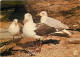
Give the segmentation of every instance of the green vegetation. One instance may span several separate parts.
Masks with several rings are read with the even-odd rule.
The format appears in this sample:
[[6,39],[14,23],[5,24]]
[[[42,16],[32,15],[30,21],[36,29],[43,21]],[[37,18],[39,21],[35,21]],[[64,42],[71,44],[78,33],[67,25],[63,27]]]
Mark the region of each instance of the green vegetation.
[[30,4],[35,4],[35,2],[29,1],[1,1],[1,11],[0,12],[3,17],[4,15],[3,19],[2,17],[0,21],[9,21],[9,18],[12,13],[15,9],[16,4],[17,5],[23,5],[28,4],[32,5]]
[[1,8],[5,7],[18,5],[25,4],[27,2],[23,1],[1,1]]
[[[2,17],[0,21],[9,21],[9,18],[12,13],[15,9],[15,7],[13,6],[17,5],[21,5],[27,3],[23,1],[1,1],[1,11],[0,12],[3,17],[4,15],[3,19]],[[4,9],[4,10],[3,11],[3,9]]]
[[11,14],[14,10],[14,8],[12,9],[1,11],[1,15],[5,16],[2,18],[1,17],[1,21],[9,21],[9,18]]
[[24,4],[28,3],[26,4],[35,4],[35,2],[29,1],[1,1],[1,8],[5,7],[18,5]]

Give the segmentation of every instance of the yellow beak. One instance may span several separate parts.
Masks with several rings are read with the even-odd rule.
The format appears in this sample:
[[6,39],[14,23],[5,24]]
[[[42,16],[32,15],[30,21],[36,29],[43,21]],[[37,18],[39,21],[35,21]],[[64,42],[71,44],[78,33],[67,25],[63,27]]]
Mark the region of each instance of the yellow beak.
[[24,18],[23,23],[27,22],[26,18],[25,20]]
[[38,13],[36,16],[40,16]]

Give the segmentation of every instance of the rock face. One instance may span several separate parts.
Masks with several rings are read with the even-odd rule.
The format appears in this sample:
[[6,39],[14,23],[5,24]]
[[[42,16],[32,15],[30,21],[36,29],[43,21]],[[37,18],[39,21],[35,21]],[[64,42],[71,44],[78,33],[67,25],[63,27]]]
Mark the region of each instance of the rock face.
[[64,23],[68,25],[70,28],[71,29],[75,29],[73,28],[78,29],[80,28],[80,1],[78,0],[73,0],[75,1],[71,0],[38,0],[40,1],[36,0],[29,0],[28,4],[27,2],[25,6],[26,7],[26,11],[32,14],[34,19],[34,20],[38,20],[35,22],[39,22],[40,17],[36,17],[36,14],[39,13],[44,10],[45,11],[47,11],[49,16],[59,20]]
[[26,13],[25,6],[23,5],[17,5],[16,4],[15,9],[11,15],[9,19],[12,21],[14,19],[23,20],[24,18],[24,14]]

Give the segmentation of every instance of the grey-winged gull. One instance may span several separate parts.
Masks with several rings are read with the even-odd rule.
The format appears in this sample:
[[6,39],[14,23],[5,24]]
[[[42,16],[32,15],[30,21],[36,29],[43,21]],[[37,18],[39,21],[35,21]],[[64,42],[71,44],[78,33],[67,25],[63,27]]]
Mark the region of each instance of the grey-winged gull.
[[[60,21],[56,19],[49,17],[48,16],[46,11],[42,11],[42,12],[39,13],[41,14],[37,14],[41,16],[41,18],[40,22],[43,23],[44,23],[50,26],[55,28],[58,32],[55,33],[66,33],[70,36],[71,36],[71,33],[65,29],[69,29],[67,25],[64,24]],[[59,32],[59,31],[60,31],[61,32]]]

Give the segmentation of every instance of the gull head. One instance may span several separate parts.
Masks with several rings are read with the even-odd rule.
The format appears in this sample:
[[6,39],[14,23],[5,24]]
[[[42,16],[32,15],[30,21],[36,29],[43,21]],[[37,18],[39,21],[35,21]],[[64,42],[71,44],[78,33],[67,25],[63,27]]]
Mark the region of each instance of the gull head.
[[42,11],[42,13],[41,11],[39,15],[42,16],[47,16],[47,12],[46,11]]
[[13,21],[16,25],[18,23],[18,19],[14,19]]
[[26,13],[24,16],[23,24],[24,23],[28,21],[32,20],[32,15],[30,13]]

